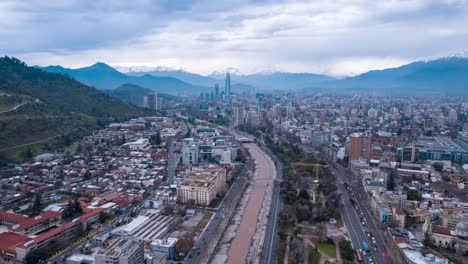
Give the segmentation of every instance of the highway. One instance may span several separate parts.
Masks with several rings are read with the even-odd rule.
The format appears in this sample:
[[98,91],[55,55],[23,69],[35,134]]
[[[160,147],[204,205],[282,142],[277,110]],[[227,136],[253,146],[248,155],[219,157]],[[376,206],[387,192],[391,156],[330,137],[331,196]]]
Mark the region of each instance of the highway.
[[[373,257],[372,262],[368,260],[368,255],[363,257],[367,263],[401,263],[398,258],[391,258],[388,252],[388,247],[381,235],[381,230],[377,230],[374,224],[373,219],[368,209],[368,205],[364,202],[366,198],[359,195],[357,196],[350,197],[344,184],[346,181],[353,190],[352,194],[364,192],[360,188],[358,181],[351,176],[349,174],[346,170],[338,165],[336,168],[335,165],[329,167],[337,179],[337,186],[342,196],[343,206],[340,207],[340,212],[350,237],[354,249],[362,249],[364,240],[368,244]],[[358,212],[351,203],[351,199],[355,200],[359,209]],[[369,236],[370,233],[374,239]]]
[[263,250],[262,249],[263,255],[261,263],[265,264],[276,263],[277,257],[276,258],[277,247],[277,243],[279,238],[278,231],[278,217],[281,209],[280,188],[280,182],[282,179],[283,166],[276,156],[269,152],[268,149],[264,149],[270,156],[273,160],[275,162],[277,175],[273,192],[272,200],[269,217],[268,219],[267,230],[264,241]]
[[348,234],[354,249],[362,249],[364,241],[367,241],[367,238],[362,228],[359,216],[350,201],[350,198],[346,189],[344,183],[346,179],[344,175],[334,168],[334,166],[329,166],[330,169],[337,179],[337,186],[339,191],[342,195],[341,197],[343,206],[342,204],[339,209],[342,218],[348,232]]
[[388,239],[384,238],[383,234],[386,230],[386,227],[377,220],[377,217],[372,214],[370,208],[370,202],[368,197],[364,190],[359,177],[354,177],[352,173],[348,173],[344,168],[338,166],[338,170],[343,174],[347,174],[349,177],[349,182],[354,191],[356,201],[360,212],[363,219],[365,219],[366,227],[365,225],[365,230],[373,235],[375,239],[375,243],[377,250],[374,255],[379,256],[382,261],[378,263],[406,263],[401,254],[399,250],[392,252],[392,248],[389,243]]

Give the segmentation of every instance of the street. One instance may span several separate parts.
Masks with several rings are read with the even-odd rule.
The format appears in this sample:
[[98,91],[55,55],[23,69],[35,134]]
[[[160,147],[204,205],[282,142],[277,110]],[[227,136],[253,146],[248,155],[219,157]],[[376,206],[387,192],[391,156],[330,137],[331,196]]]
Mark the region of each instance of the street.
[[[343,185],[346,181],[353,189],[352,194],[360,193],[364,191],[359,189],[359,184],[354,181],[348,176],[348,172],[337,164],[337,167],[334,166],[330,166],[332,173],[336,176],[338,189],[342,195],[342,200],[343,204],[340,208],[340,212],[344,223],[347,229],[354,249],[361,249],[363,252],[363,243],[366,242],[369,246],[369,250],[372,255],[372,259],[369,259],[369,252],[366,257],[363,254],[363,259],[368,263],[405,263],[398,260],[400,259],[390,257],[388,247],[380,234],[381,230],[377,230],[374,225],[373,221],[363,197],[350,197],[347,188]],[[359,209],[359,214],[351,202],[352,199],[356,201],[357,206]]]

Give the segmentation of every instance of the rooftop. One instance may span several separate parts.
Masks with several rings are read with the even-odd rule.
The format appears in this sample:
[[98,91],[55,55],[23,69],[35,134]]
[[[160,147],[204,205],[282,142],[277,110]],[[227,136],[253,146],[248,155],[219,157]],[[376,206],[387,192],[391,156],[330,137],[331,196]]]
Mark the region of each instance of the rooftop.
[[9,252],[14,253],[16,249],[15,249],[18,244],[20,244],[25,243],[25,242],[30,240],[30,238],[15,233],[9,232],[4,233],[0,234],[0,251],[5,251]]
[[48,211],[43,213],[42,213],[38,216],[30,218],[28,218],[28,220],[22,222],[12,227],[13,230],[18,231],[24,230],[30,227],[47,220],[60,216],[61,214],[60,212],[52,211]]

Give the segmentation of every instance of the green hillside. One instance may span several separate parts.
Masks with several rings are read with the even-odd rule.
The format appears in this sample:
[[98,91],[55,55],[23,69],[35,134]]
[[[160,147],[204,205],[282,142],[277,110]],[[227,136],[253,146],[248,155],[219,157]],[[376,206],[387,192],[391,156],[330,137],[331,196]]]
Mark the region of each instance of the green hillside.
[[[96,128],[113,121],[119,121],[146,114],[145,110],[129,104],[96,89],[85,85],[69,77],[55,73],[50,73],[29,66],[17,59],[3,56],[0,60],[0,100],[1,104],[0,117],[0,159],[20,160],[26,158],[25,151],[29,152],[30,148],[35,154],[66,145]],[[25,144],[32,144],[22,147],[16,147]]]

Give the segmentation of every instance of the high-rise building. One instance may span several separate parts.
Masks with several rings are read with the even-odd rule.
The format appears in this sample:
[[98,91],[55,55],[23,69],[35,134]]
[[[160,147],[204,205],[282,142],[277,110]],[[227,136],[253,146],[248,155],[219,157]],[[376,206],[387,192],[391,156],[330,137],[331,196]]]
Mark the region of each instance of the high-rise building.
[[156,110],[162,110],[163,108],[163,98],[161,97],[157,97],[157,101],[155,102],[157,102],[156,106]]
[[144,97],[144,107],[149,108],[155,110],[162,110],[163,108],[163,101],[162,97],[158,96],[158,93],[150,93]]
[[371,137],[366,135],[364,135],[361,133],[355,133],[349,136],[351,140],[350,145],[350,154],[349,156],[351,161],[353,160],[357,160],[362,159],[369,160],[370,158],[371,142]]
[[277,104],[278,105],[273,106],[272,110],[273,112],[273,117],[276,118],[280,118],[282,114],[282,112],[281,105]]
[[225,84],[225,101],[229,103],[231,103],[231,89],[230,72],[226,73]]
[[236,127],[244,124],[245,117],[244,115],[244,111],[242,107],[236,107],[234,110],[234,126]]
[[199,162],[198,153],[198,146],[195,142],[193,138],[185,138],[183,143],[182,150],[182,159],[183,165],[187,166],[200,163]]
[[218,100],[219,98],[219,86],[217,82],[215,85],[215,100]]

